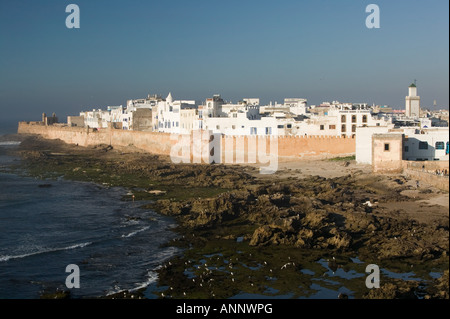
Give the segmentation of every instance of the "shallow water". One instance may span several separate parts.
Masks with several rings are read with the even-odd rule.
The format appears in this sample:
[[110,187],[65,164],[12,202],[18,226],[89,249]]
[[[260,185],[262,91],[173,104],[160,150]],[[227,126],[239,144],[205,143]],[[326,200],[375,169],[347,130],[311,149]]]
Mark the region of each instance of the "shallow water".
[[[182,286],[177,286],[177,281],[184,279],[181,277],[163,282],[170,286],[175,285],[177,289],[187,289],[184,296],[175,293],[174,298],[213,298],[250,299],[337,299],[340,294],[345,295],[350,299],[360,298],[370,291],[366,286],[366,280],[370,272],[366,273],[366,267],[373,262],[363,260],[351,253],[339,254],[317,250],[304,250],[293,247],[249,247],[247,243],[242,241],[218,240],[203,249],[188,251],[185,259],[181,260],[184,270],[183,274],[189,280],[189,284]],[[422,287],[431,284],[431,280],[442,276],[442,272],[436,269],[430,272],[431,267],[420,269],[412,268],[410,263],[406,260],[402,262],[397,261],[392,264],[386,261],[380,262],[380,281],[381,285],[396,279],[418,281]],[[165,291],[161,286],[158,291],[170,297],[171,291]],[[423,299],[422,292],[418,292],[416,296]],[[152,295],[157,298],[158,293]],[[149,288],[148,293],[153,292]]]
[[[68,264],[77,264],[80,269],[80,289],[71,289],[72,297],[92,297],[104,295],[127,289],[136,289],[146,287],[157,280],[155,269],[165,261],[180,252],[176,247],[159,247],[177,236],[169,229],[175,226],[174,221],[149,210],[140,208],[142,203],[126,202],[120,200],[127,191],[121,188],[104,188],[91,183],[77,182],[62,180],[41,180],[5,172],[5,168],[16,160],[10,156],[0,155],[0,237],[0,298],[38,298],[43,291],[53,292],[57,289],[66,289],[65,282],[68,275],[65,271]],[[0,147],[14,147],[13,142]]]

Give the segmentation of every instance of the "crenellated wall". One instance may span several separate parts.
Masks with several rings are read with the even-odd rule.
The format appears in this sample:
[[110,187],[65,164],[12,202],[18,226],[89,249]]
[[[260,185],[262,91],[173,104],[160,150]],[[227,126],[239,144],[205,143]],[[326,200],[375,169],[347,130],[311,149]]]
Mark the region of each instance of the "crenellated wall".
[[[241,159],[246,162],[255,157],[255,152],[265,145],[268,154],[271,143],[275,143],[277,156],[282,159],[300,159],[313,158],[320,159],[355,154],[355,139],[330,136],[281,136],[276,138],[272,137],[232,136],[221,136],[221,151],[222,161],[229,163],[223,159],[228,155],[228,159],[233,158],[233,163]],[[77,144],[81,146],[91,146],[101,144],[106,144],[114,146],[127,146],[131,145],[148,152],[161,155],[170,155],[173,146],[177,144],[178,138],[172,134],[153,132],[131,131],[112,129],[101,129],[97,130],[59,125],[46,126],[39,122],[19,122],[18,133],[29,134],[37,134],[48,139],[59,139],[70,144]],[[228,147],[230,144],[231,139],[234,153],[230,156]],[[189,140],[192,147],[192,135]]]

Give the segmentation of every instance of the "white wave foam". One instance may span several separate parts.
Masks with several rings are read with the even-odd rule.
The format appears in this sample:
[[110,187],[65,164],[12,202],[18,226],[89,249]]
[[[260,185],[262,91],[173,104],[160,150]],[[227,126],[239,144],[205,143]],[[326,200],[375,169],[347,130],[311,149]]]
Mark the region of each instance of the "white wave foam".
[[144,227],[128,234],[127,235],[123,235],[120,237],[124,238],[128,238],[134,236],[139,233],[147,230],[151,227],[149,226],[145,226],[147,227]]
[[108,296],[119,293],[126,292],[134,292],[140,289],[145,288],[158,280],[158,275],[157,273],[153,271],[149,271],[147,276],[147,280],[141,283],[137,283],[135,284],[135,288],[127,289],[123,289],[121,288],[117,285],[115,285],[114,289],[110,290],[106,292],[106,296]]
[[19,141],[0,141],[0,146],[14,146],[19,145],[22,143]]
[[145,282],[136,284],[136,287],[130,290],[130,292],[133,292],[146,287],[155,282],[158,280],[158,274],[152,271],[150,271],[149,270],[147,279]]
[[46,249],[25,254],[10,256],[12,255],[0,256],[0,262],[4,262],[13,259],[18,259],[25,258],[31,256],[47,253],[74,249],[79,248],[83,248],[93,243],[91,242],[84,242],[86,243],[82,243],[69,246],[60,248]]

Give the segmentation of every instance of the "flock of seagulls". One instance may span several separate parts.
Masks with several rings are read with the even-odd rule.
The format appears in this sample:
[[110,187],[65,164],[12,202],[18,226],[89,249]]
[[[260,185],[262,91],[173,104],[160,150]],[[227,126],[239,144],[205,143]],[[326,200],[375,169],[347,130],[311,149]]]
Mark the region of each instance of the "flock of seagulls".
[[[235,274],[237,269],[234,265],[232,261],[238,263],[238,259],[237,257],[233,261],[232,259],[223,261],[228,264],[226,268],[208,265],[206,261],[202,264],[198,265],[192,265],[193,261],[189,260],[184,262],[185,268],[185,272],[193,271],[197,270],[197,276],[192,279],[192,283],[203,289],[209,289],[209,293],[211,297],[216,297],[213,289],[214,279],[211,277],[213,273],[213,269],[221,271],[225,271],[229,273],[231,282],[234,283],[236,282]],[[339,266],[334,256],[332,259],[328,260],[328,268],[334,273],[342,266]],[[281,266],[280,271],[285,270],[291,267],[295,269],[296,265],[289,255],[288,261]],[[274,271],[272,268],[268,268],[268,263],[264,260],[260,266],[266,267],[271,275],[268,279],[271,280],[273,279],[272,275]],[[250,286],[254,288],[254,283],[251,276],[248,276]],[[349,297],[344,294],[339,294],[339,299],[346,299]],[[162,267],[166,269],[173,264],[170,261]],[[161,293],[161,298],[171,297]],[[183,291],[182,294],[185,298],[187,295],[186,291]],[[173,293],[174,289],[173,287],[169,287],[170,292]],[[220,257],[216,257],[216,261],[220,261]],[[181,292],[177,292],[179,295]],[[228,268],[228,270],[224,269]]]

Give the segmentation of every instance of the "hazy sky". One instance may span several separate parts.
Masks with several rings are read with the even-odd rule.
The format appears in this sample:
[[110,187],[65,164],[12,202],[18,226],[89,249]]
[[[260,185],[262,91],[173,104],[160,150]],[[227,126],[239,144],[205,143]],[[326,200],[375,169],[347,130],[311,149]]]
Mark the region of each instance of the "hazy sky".
[[[309,105],[325,101],[363,102],[403,107],[408,85],[416,78],[422,106],[432,106],[434,99],[443,109],[449,106],[449,0],[416,1],[412,0],[361,1],[357,0],[280,0],[276,1],[252,0],[179,0],[166,1],[122,0],[0,0],[0,105],[2,119],[37,120],[42,112],[56,112],[61,118],[88,109],[125,104],[127,99],[145,97],[149,92],[166,96],[170,90],[175,99],[204,99],[217,93],[227,100],[237,101],[246,97],[259,97],[263,102],[282,101],[284,97],[308,98]],[[381,11],[381,29],[366,29],[366,5],[376,3]],[[66,29],[66,5],[76,3],[81,10],[80,29]]]

